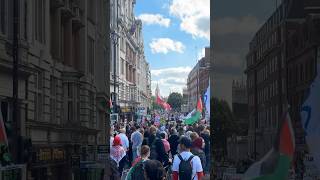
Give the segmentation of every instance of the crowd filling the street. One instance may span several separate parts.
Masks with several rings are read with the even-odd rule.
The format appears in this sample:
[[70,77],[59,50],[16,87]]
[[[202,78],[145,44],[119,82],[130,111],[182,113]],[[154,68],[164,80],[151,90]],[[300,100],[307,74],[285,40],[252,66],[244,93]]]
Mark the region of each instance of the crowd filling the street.
[[202,179],[209,178],[210,160],[210,128],[205,119],[191,125],[186,125],[180,116],[171,116],[172,118],[158,124],[156,121],[157,118],[168,117],[166,113],[162,111],[155,111],[150,120],[144,119],[139,123],[132,121],[125,121],[123,120],[113,123],[110,132],[110,158],[111,164],[114,164],[113,172],[114,180],[121,176],[121,179],[134,180],[153,179],[158,180],[171,179],[175,180],[188,179],[198,180]]

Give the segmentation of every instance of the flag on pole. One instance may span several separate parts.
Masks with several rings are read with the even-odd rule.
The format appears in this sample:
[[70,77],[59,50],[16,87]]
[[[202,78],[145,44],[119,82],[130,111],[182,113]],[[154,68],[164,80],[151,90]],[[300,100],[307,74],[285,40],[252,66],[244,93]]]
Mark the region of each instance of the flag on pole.
[[167,111],[171,110],[172,109],[170,105],[161,98],[159,88],[157,83],[157,86],[155,90],[156,99],[156,103],[162,107]]
[[203,99],[204,97],[204,101],[206,113],[206,119],[209,119],[210,117],[210,81],[209,79],[209,84],[207,89],[205,93]]
[[200,111],[198,112],[202,113],[203,107],[201,98],[200,97],[197,103],[197,111]]
[[245,172],[244,177],[245,180],[272,180],[276,179],[278,180],[287,179],[289,175],[289,171],[293,157],[294,153],[295,147],[294,135],[289,114],[287,113],[284,121],[278,135],[279,141],[278,148],[274,147],[259,161],[255,163]]
[[8,146],[8,141],[5,127],[2,114],[1,107],[1,103],[0,105],[0,144]]
[[[304,129],[306,136],[305,135],[306,143],[309,148],[310,153],[313,157],[315,163],[318,169],[320,169],[320,145],[319,141],[320,133],[320,66],[318,63],[317,68],[317,75],[310,87],[309,91],[309,95],[305,102],[303,103],[300,114],[301,115],[302,125]],[[318,49],[318,53],[319,55],[319,51]]]
[[201,117],[201,114],[203,109],[202,105],[202,101],[200,97],[197,104],[197,109],[192,111],[192,112],[188,114],[186,118],[184,119],[184,123],[188,125],[191,125],[199,121]]

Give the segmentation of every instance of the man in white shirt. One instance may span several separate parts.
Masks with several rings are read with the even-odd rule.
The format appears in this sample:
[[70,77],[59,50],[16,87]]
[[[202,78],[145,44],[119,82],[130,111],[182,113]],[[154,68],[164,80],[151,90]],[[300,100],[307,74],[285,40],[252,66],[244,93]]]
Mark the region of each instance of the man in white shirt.
[[181,137],[179,141],[180,153],[174,156],[174,159],[172,167],[172,173],[173,171],[172,178],[174,180],[179,180],[179,168],[181,160],[180,159],[178,156],[180,155],[182,159],[186,161],[192,156],[194,156],[190,161],[192,169],[192,174],[191,179],[194,180],[201,180],[201,179],[203,176],[203,169],[201,163],[201,161],[199,157],[194,155],[190,152],[190,148],[192,147],[192,143],[190,139],[186,137]]

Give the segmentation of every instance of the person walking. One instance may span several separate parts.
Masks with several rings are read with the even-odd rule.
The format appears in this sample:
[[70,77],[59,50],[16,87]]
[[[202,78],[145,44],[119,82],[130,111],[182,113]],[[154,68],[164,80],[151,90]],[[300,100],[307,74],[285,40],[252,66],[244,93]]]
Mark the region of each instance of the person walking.
[[127,152],[129,149],[129,140],[126,134],[126,130],[124,128],[120,128],[122,129],[119,129],[119,133],[120,132],[118,136],[121,138],[122,146]]
[[210,148],[210,131],[206,129],[204,129],[200,134],[200,136],[204,139],[204,143],[205,143],[204,149],[206,160],[206,165],[204,165],[204,169],[206,173],[209,173],[210,169],[210,151],[211,153]]
[[156,137],[157,129],[155,126],[151,126],[150,129],[149,145],[151,154],[150,157],[150,159],[154,160],[158,160],[159,161],[166,166],[169,162],[169,158],[165,150],[165,148],[161,139],[157,136]]
[[190,152],[190,148],[192,147],[192,143],[190,139],[186,137],[181,137],[179,141],[179,148],[181,152],[179,154],[175,155],[172,167],[172,173],[173,171],[172,178],[174,180],[200,180],[203,176],[203,171],[200,158],[199,157],[194,155]]
[[113,144],[111,148],[110,149],[110,158],[116,162],[118,169],[118,170],[121,175],[126,162],[125,158],[126,154],[126,150],[122,147],[121,139],[119,135],[118,135],[114,137]]
[[145,145],[144,144],[141,148],[140,155],[134,161],[131,168],[130,169],[126,178],[126,180],[143,180],[144,176],[144,162],[148,161],[149,159],[150,154],[150,150],[149,146]]
[[145,180],[166,180],[166,175],[165,170],[161,162],[160,162],[156,160],[149,160],[147,161],[146,161],[144,166],[145,172],[145,177],[144,175]]
[[170,130],[170,136],[168,140],[168,141],[170,144],[171,153],[172,157],[177,154],[177,150],[179,143],[179,137],[177,131],[173,126]]
[[166,132],[162,132],[160,133],[161,139],[162,140],[165,150],[166,153],[169,154],[170,148],[170,144],[167,140],[167,136]]
[[135,124],[135,127],[134,125],[133,130],[136,130],[131,134],[132,150],[132,160],[135,160],[137,156],[138,152],[139,150],[140,152],[140,148],[142,144],[143,139],[142,134],[141,134],[139,129],[140,129],[139,125]]
[[192,143],[192,146],[191,153],[199,157],[200,158],[202,167],[205,167],[206,165],[206,159],[205,152],[203,150],[205,143],[204,145],[204,141],[201,137],[197,137]]

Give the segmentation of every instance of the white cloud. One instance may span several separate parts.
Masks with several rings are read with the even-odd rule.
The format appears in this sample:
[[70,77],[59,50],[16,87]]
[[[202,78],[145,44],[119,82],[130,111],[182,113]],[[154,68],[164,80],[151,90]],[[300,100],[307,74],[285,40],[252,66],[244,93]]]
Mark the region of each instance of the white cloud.
[[210,0],[173,0],[171,4],[170,5],[170,14],[175,16],[179,18],[181,20],[180,29],[185,32],[190,34],[195,38],[199,37],[201,38],[205,38],[209,40],[210,40]]
[[137,18],[141,20],[144,23],[148,25],[157,24],[161,26],[168,27],[170,26],[170,22],[171,22],[169,18],[165,18],[160,14],[142,14],[137,17]]
[[151,75],[153,80],[151,83],[152,93],[154,94],[157,83],[159,86],[161,96],[167,97],[171,92],[177,92],[182,93],[182,88],[186,87],[188,74],[189,74],[192,69],[192,67],[175,67],[173,68],[168,68],[153,70],[151,70]]
[[250,16],[245,16],[243,17],[236,18],[232,17],[226,17],[218,19],[214,19],[214,29],[213,27],[214,34],[224,35],[231,34],[249,34],[253,33],[257,31],[261,25],[261,24],[257,18],[258,17]]
[[200,59],[204,57],[205,55],[205,48],[202,48],[198,53],[198,57],[196,58]]
[[165,38],[159,38],[157,39],[152,39],[152,41],[149,45],[151,49],[152,53],[162,53],[166,54],[170,51],[174,51],[179,53],[183,53],[185,47],[182,42],[171,40],[173,39]]

